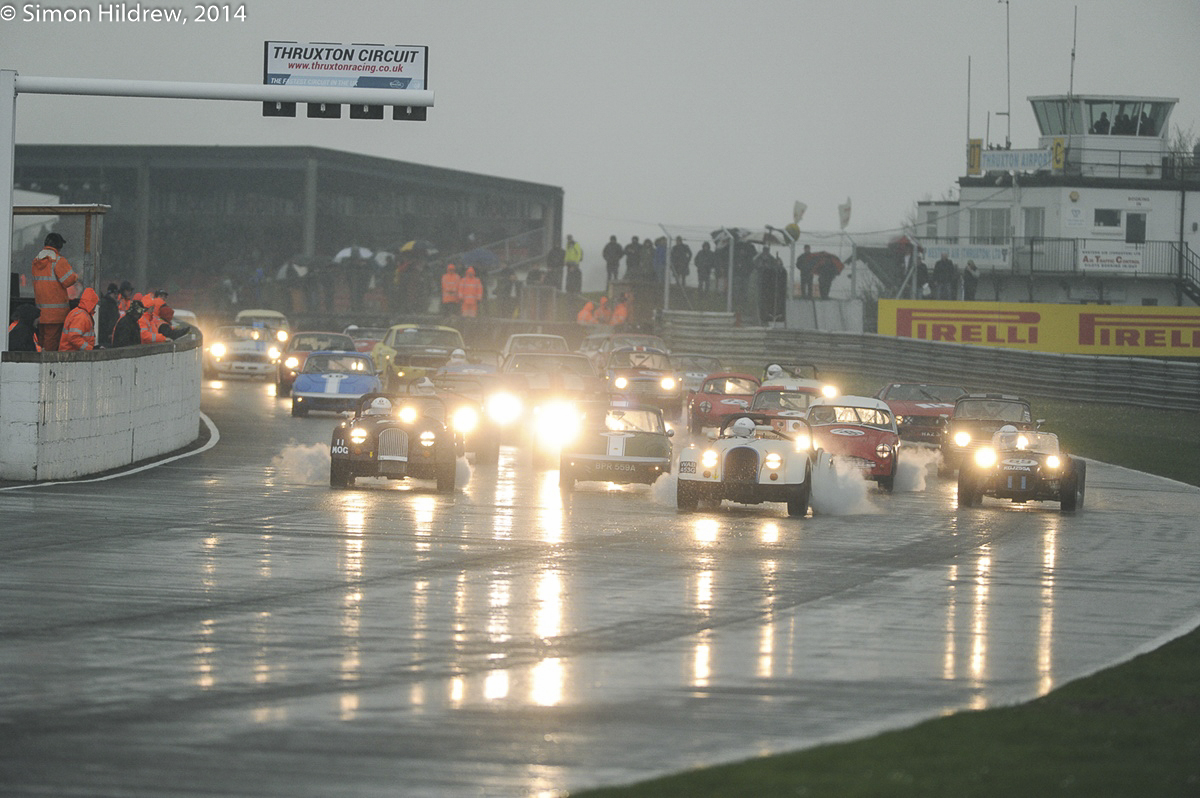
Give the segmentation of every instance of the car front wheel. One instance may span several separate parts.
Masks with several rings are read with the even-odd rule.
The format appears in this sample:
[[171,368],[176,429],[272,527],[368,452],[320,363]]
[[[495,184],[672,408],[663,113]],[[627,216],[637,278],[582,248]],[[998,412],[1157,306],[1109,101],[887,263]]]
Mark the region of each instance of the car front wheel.
[[331,462],[330,479],[330,486],[334,488],[346,488],[353,485],[354,480],[349,463],[334,460]]
[[680,479],[677,483],[677,506],[678,510],[693,511],[698,507],[700,495],[699,487],[690,481]]
[[806,515],[808,511],[810,492],[809,484],[806,482],[796,487],[792,496],[787,499],[787,510],[789,517],[802,517]]

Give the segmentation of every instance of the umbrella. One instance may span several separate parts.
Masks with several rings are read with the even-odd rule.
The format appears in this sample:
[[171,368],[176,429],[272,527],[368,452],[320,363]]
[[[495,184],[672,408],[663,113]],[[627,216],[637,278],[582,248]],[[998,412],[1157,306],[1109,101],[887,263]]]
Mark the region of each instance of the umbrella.
[[352,258],[357,258],[363,260],[370,259],[373,255],[372,251],[360,246],[351,246],[340,250],[333,258],[333,262],[337,263],[341,263]]
[[713,231],[712,236],[719,246],[723,246],[726,242],[729,233],[734,234],[739,242],[759,245],[774,246],[788,246],[794,241],[784,230],[767,226],[760,229],[730,228]]
[[437,254],[437,249],[430,241],[424,240],[411,240],[400,246],[399,253],[414,253],[423,254],[426,256],[432,256]]
[[843,262],[836,256],[831,253],[823,251],[813,253],[813,268],[814,272],[820,272],[822,267],[828,263],[832,263],[836,273],[840,274],[845,267]]
[[480,247],[470,251],[464,254],[461,259],[462,263],[466,265],[479,266],[487,268],[491,268],[499,263],[499,259],[497,255],[488,249]]

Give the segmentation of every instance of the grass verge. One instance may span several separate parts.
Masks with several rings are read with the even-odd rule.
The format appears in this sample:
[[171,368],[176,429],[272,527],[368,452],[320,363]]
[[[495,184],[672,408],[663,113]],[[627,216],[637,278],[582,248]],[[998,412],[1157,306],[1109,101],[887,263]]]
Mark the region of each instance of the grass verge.
[[[1200,796],[1200,629],[1136,659],[1064,686],[1039,699],[1020,706],[963,712],[857,742],[821,746],[805,751],[691,771],[629,786],[572,793],[572,798],[717,798],[768,798],[774,796],[936,798],[1012,798],[1016,796],[1085,796],[1092,798]],[[1036,415],[1074,453],[1200,486],[1200,414],[1030,397]],[[860,376],[828,375],[847,392],[873,394],[883,382]]]

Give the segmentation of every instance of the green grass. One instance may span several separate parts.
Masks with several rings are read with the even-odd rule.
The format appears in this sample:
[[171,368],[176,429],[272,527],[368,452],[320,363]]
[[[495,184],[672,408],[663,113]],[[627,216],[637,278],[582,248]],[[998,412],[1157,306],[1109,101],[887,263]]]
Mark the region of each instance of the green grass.
[[[600,789],[572,794],[574,798],[709,798],[771,798],[775,796],[927,798],[1017,798],[1049,796],[1085,796],[1089,798],[1200,797],[1200,629],[1129,662],[1072,683],[1022,706],[956,714],[864,740],[682,773],[626,787]],[[1076,454],[1200,485],[1200,414],[1029,397],[1039,418]],[[883,383],[879,379],[830,374],[843,391],[871,394]]]

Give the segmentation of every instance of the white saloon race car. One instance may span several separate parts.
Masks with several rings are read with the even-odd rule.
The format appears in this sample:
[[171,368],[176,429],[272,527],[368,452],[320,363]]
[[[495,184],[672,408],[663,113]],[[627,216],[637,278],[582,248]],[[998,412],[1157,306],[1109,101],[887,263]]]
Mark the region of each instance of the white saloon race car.
[[768,502],[786,502],[789,516],[801,517],[807,514],[811,493],[812,477],[818,458],[825,455],[813,449],[811,430],[806,421],[800,419],[800,430],[794,434],[784,434],[773,429],[769,418],[763,414],[744,413],[728,417],[722,426],[719,437],[700,447],[689,447],[681,453],[678,465],[677,506],[680,510],[694,510],[701,500],[719,503],[724,500],[745,504]]

